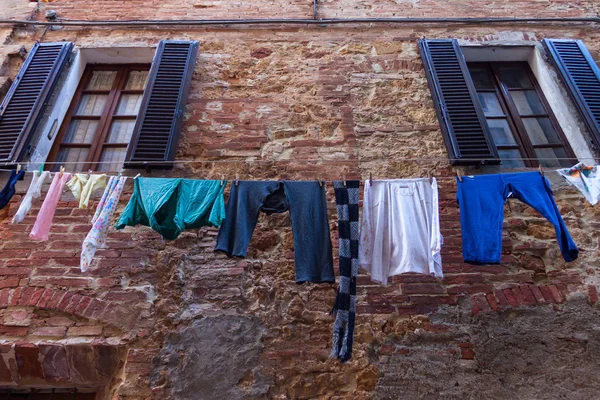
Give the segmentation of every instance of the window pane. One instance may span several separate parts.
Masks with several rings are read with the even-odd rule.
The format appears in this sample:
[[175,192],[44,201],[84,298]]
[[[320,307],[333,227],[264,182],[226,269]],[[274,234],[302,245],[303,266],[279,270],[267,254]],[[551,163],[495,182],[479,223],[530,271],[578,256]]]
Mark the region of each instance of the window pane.
[[121,171],[125,159],[126,153],[126,148],[107,148],[103,150],[100,161],[102,162],[98,167],[98,171]]
[[478,89],[494,89],[492,82],[486,69],[482,68],[473,67],[469,67],[469,71],[472,79],[477,90]]
[[510,94],[513,99],[518,111],[521,116],[525,115],[538,114],[546,114],[546,111],[536,91],[534,90],[527,90],[523,91],[512,91]]
[[501,66],[497,69],[499,70],[500,78],[503,83],[510,88],[529,88],[533,87],[532,83],[524,67],[518,66]]
[[486,116],[505,116],[500,105],[499,101],[495,92],[482,92],[477,94],[482,107],[483,111]]
[[107,100],[108,95],[96,95],[85,94],[81,98],[76,110],[75,115],[83,115],[90,116],[88,115],[98,116],[102,114],[105,105]]
[[522,120],[526,128],[529,137],[533,145],[548,144],[557,144],[561,143],[560,139],[549,118],[523,118]]
[[94,135],[96,131],[98,125],[98,121],[80,120],[72,120],[70,124],[67,132],[65,138],[64,143],[84,143],[88,144],[92,143]]
[[131,139],[135,123],[135,121],[115,121],[112,123],[108,138],[106,143],[129,143]]
[[112,88],[115,78],[117,74],[117,71],[93,71],[91,78],[89,82],[86,87],[86,90],[109,90]]
[[132,94],[123,94],[120,99],[119,104],[116,111],[116,115],[137,115],[141,104],[142,99],[142,95]]
[[[537,148],[539,149],[535,149],[536,154],[542,166],[551,168],[556,167],[569,167],[576,161],[572,160],[564,160],[564,159],[568,157],[564,148],[549,148],[541,149]],[[561,158],[562,160],[558,160],[557,158]]]
[[56,162],[58,162],[59,164],[55,164],[57,171],[60,163],[66,163],[65,167],[68,171],[79,172],[83,170],[84,164],[67,164],[69,162],[82,162],[86,161],[89,150],[89,148],[65,148],[60,150]]
[[145,86],[149,71],[130,71],[127,82],[124,90],[143,90]]
[[525,164],[523,160],[518,159],[523,157],[518,149],[497,149],[500,157],[502,166],[508,168],[516,168],[525,167]]
[[498,146],[507,145],[515,145],[516,143],[514,136],[506,119],[488,119],[487,121],[495,144]]

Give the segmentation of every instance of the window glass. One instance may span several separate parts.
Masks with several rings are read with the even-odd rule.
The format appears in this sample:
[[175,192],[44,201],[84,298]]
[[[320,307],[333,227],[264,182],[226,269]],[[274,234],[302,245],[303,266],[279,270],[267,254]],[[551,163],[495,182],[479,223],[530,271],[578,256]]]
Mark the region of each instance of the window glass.
[[129,73],[128,79],[124,89],[127,90],[144,90],[147,79],[149,72],[148,70],[134,70]]
[[[67,165],[69,170],[75,172],[80,172],[84,170],[84,165],[81,163],[86,161],[89,152],[89,148],[65,148],[60,150],[56,162],[63,163]],[[80,164],[69,164],[71,163],[78,163]]]
[[563,148],[539,148],[535,150],[536,154],[539,159],[542,166],[550,168],[570,167],[572,164],[572,160],[564,160],[569,157]]
[[103,95],[83,94],[75,112],[75,115],[84,116],[98,116],[102,115],[105,106],[109,95]]
[[512,145],[516,144],[514,136],[506,119],[488,119],[487,121],[495,144],[498,146],[507,145]]
[[128,143],[131,139],[135,123],[135,121],[123,121],[117,120],[112,123],[108,138],[106,143]]
[[141,103],[142,98],[142,94],[122,94],[116,113],[118,115],[132,115],[137,116]]
[[560,139],[549,118],[536,118],[531,117],[522,119],[527,131],[527,133],[533,145],[554,144],[559,144],[561,143]]
[[498,149],[499,155],[502,161],[501,162],[502,166],[509,168],[521,168],[526,166],[523,160],[520,159],[523,157],[518,149]]
[[69,126],[66,136],[64,140],[65,143],[82,143],[91,144],[93,140],[98,124],[98,120],[73,120]]
[[497,67],[500,75],[500,79],[509,89],[522,88],[532,88],[533,85],[530,79],[524,66],[522,65],[517,65],[513,66],[503,66]]
[[126,156],[126,148],[107,148],[103,150],[100,160],[101,164],[99,164],[98,171],[115,171],[120,170],[122,166]]
[[91,73],[90,79],[86,87],[86,90],[103,90],[107,91],[111,89],[113,85],[115,79],[117,75],[117,71],[106,71],[98,70]]
[[502,109],[498,98],[495,92],[478,92],[478,98],[482,107],[483,111],[486,116],[504,116],[504,113]]
[[470,74],[475,86],[477,90],[486,89],[494,89],[494,86],[486,69],[485,68],[469,67]]
[[520,115],[523,116],[534,114],[545,114],[546,111],[538,95],[535,90],[524,90],[522,91],[511,91],[510,94],[513,100]]

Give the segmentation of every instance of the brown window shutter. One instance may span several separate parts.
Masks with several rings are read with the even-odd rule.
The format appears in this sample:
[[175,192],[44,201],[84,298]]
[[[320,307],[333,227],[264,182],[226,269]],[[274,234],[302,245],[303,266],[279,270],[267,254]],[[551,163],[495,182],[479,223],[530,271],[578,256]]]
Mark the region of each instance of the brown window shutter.
[[582,41],[576,40],[544,39],[543,42],[552,62],[557,69],[570,94],[584,120],[587,127],[594,139],[596,148],[600,148],[600,70]]
[[419,47],[424,64],[426,74],[441,128],[442,133],[452,165],[483,164],[496,164],[500,162],[497,150],[494,144],[463,55],[456,39],[448,39],[426,40],[419,40]]
[[36,43],[32,49],[0,106],[0,162],[20,161],[23,156],[24,150],[39,120],[62,71],[68,60],[74,44],[69,42],[62,42],[58,43]]
[[198,41],[161,41],[156,52],[149,75],[140,110],[135,125],[131,143],[128,148],[125,164],[128,168],[152,167],[157,168],[171,168],[176,154],[178,140],[181,132],[183,117],[199,45]]

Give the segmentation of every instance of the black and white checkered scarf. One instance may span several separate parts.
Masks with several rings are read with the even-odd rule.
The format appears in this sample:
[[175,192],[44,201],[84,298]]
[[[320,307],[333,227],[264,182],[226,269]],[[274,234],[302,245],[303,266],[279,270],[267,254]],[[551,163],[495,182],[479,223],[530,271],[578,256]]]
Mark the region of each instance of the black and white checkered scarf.
[[351,357],[355,322],[356,306],[356,281],[358,272],[359,240],[359,191],[360,181],[335,181],[334,185],[338,217],[339,253],[339,260],[340,280],[336,300],[332,310],[335,317],[333,336],[333,348],[330,356],[347,362]]

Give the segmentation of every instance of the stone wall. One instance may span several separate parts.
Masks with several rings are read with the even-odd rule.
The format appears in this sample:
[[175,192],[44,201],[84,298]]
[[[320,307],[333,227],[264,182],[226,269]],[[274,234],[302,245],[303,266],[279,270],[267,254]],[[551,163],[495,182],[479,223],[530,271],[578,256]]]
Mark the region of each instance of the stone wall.
[[[365,273],[358,277],[359,298],[354,357],[345,365],[329,358],[335,285],[295,284],[291,228],[288,214],[261,217],[246,259],[229,259],[213,251],[217,230],[185,231],[176,241],[166,241],[149,228],[139,227],[110,232],[107,249],[99,251],[90,272],[79,272],[79,252],[99,195],[87,210],[79,210],[69,193],[62,196],[48,243],[28,240],[40,201],[20,226],[9,223],[29,182],[21,182],[10,206],[0,211],[0,385],[102,388],[99,398],[144,399],[291,398],[489,398],[591,398],[597,390],[598,308],[599,209],[589,206],[578,192],[556,183],[557,203],[581,252],[577,262],[563,263],[551,226],[532,209],[514,200],[506,211],[502,265],[473,266],[462,262],[456,191],[416,43],[418,37],[455,37],[476,42],[497,41],[508,36],[533,43],[545,37],[581,37],[599,61],[599,28],[588,25],[437,25],[423,26],[297,26],[186,28],[65,28],[46,31],[43,41],[70,40],[83,47],[155,45],[161,38],[200,40],[200,47],[177,158],[194,162],[146,175],[202,178],[289,179],[388,178],[423,176],[429,172],[439,177],[444,280],[412,274],[392,278],[388,286],[373,284]],[[312,2],[132,1],[81,2],[60,0],[40,5],[41,9],[56,9],[60,17],[73,19],[154,18],[312,17]],[[592,16],[599,11],[597,2],[518,2],[415,1],[326,1],[319,4],[322,17],[385,15],[410,16]],[[3,55],[6,67],[0,73],[6,80],[16,76],[21,52],[43,36],[42,28],[15,28],[3,36],[15,55]],[[337,254],[335,203],[331,186],[327,189],[334,250]],[[129,183],[121,202],[122,210],[132,190]],[[81,359],[97,367],[81,372]],[[423,157],[429,161],[414,162],[405,159]]]

